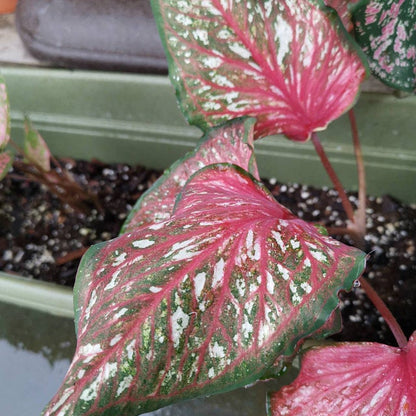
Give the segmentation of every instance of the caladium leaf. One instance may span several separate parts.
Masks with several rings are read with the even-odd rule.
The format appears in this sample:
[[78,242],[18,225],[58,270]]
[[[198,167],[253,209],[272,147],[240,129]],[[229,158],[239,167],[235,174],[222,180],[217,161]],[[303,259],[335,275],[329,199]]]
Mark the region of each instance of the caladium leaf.
[[6,176],[10,169],[12,165],[13,161],[13,156],[10,152],[6,151],[2,151],[1,153],[0,151],[0,180],[4,178]]
[[364,269],[365,254],[357,249],[342,244],[320,233],[320,229],[299,219],[275,201],[267,189],[241,168],[231,165],[221,164],[207,166],[191,177],[177,201],[173,216],[166,221],[144,226],[108,242],[93,246],[83,258],[74,289],[78,343],[74,359],[62,386],[45,411],[44,416],[114,415],[133,416],[182,399],[229,390],[256,380],[285,355],[292,355],[299,341],[326,326],[338,304],[337,293],[342,288],[349,288]]
[[334,346],[310,350],[304,356],[300,373],[294,382],[271,396],[270,405],[271,415],[279,416],[287,414],[293,416],[301,415],[356,416],[362,415],[371,416],[390,416],[394,415],[409,416],[416,414],[416,333],[414,333],[405,349],[396,348],[381,344],[373,343],[346,343]]
[[6,88],[4,81],[0,75],[0,150],[3,150],[9,141],[10,137],[9,138],[10,130],[10,124],[9,105]]
[[339,116],[353,105],[366,70],[351,40],[347,36],[335,13],[323,5],[322,1],[308,0],[289,1],[275,0],[262,1],[254,0],[241,1],[205,0],[151,0],[168,59],[171,79],[176,89],[182,110],[190,123],[206,128],[240,116],[252,116],[257,118],[255,138],[278,133],[282,133],[293,140],[306,141],[314,131],[325,129],[328,123]]
[[144,224],[166,220],[171,216],[176,198],[190,176],[203,167],[215,163],[231,163],[237,165],[250,172],[254,177],[259,178],[253,147],[253,134],[255,119],[246,118],[235,120],[217,128],[210,129],[201,140],[196,149],[189,153],[182,159],[174,163],[136,203],[122,228],[121,233],[129,232]]
[[370,69],[380,80],[391,87],[410,92],[415,91],[416,85],[416,0],[371,0],[368,5],[357,9],[354,14],[355,22],[355,37],[368,57]]
[[352,20],[352,13],[355,8],[359,7],[364,4],[368,4],[368,0],[324,0],[325,4],[330,7],[336,10],[344,26],[348,32],[352,31],[354,27]]
[[50,161],[51,157],[51,153],[45,141],[38,131],[33,128],[31,123],[29,119],[25,119],[25,136],[23,146],[23,150],[25,157],[28,162],[36,165],[46,172],[49,172],[51,169]]

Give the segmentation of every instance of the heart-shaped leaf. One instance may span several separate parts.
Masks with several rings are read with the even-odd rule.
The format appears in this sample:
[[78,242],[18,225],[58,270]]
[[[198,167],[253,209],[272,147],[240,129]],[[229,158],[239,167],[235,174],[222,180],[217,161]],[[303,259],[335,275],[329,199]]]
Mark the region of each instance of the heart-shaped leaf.
[[0,75],[0,150],[3,150],[7,144],[10,138],[9,136],[10,132],[10,123],[9,106],[6,88],[4,81]]
[[325,4],[330,7],[336,10],[344,26],[348,32],[352,31],[354,27],[352,20],[352,15],[353,11],[356,8],[361,6],[361,4],[368,3],[368,0],[324,0]]
[[13,161],[13,155],[7,151],[4,151],[0,152],[0,180],[4,178],[6,176],[10,169],[12,165]]
[[48,416],[111,415],[135,416],[178,400],[229,390],[256,380],[285,355],[292,355],[299,341],[326,326],[338,304],[337,293],[342,288],[349,288],[364,269],[365,254],[357,249],[342,244],[320,233],[319,229],[297,218],[274,200],[271,194],[249,174],[237,166],[220,164],[209,166],[199,171],[189,180],[177,202],[173,216],[167,221],[144,226],[108,242],[93,246],[83,258],[74,291],[78,341],[76,353],[63,385],[44,413]]
[[334,346],[310,350],[304,356],[300,373],[294,383],[271,396],[270,405],[271,414],[276,416],[285,415],[298,416],[302,415],[355,416],[363,415],[370,416],[410,416],[416,414],[416,333],[414,333],[405,349],[396,348],[381,344],[373,343],[347,343]]
[[306,141],[314,131],[325,129],[328,123],[339,116],[353,105],[366,70],[351,40],[347,37],[338,20],[320,1],[310,0],[289,1],[273,0],[264,1],[252,0],[243,1],[203,0],[151,0],[168,59],[171,79],[176,89],[182,110],[190,123],[206,128],[240,116],[252,116],[257,118],[255,138],[281,132],[293,140]]
[[358,8],[354,14],[355,22],[355,33],[357,41],[361,46],[368,57],[370,68],[375,75],[386,84],[395,88],[414,93],[416,86],[416,0],[371,0],[367,6]]
[[142,225],[167,219],[171,216],[176,198],[190,176],[205,166],[217,163],[229,163],[237,165],[248,171],[259,180],[258,172],[253,150],[253,135],[255,119],[239,119],[219,127],[209,130],[196,148],[182,159],[174,163],[136,203],[122,227],[121,233],[129,232]]
[[23,151],[26,159],[29,163],[33,163],[44,171],[48,173],[51,169],[50,161],[51,157],[51,153],[45,141],[38,131],[33,128],[31,123],[29,119],[25,119],[25,135],[23,147]]

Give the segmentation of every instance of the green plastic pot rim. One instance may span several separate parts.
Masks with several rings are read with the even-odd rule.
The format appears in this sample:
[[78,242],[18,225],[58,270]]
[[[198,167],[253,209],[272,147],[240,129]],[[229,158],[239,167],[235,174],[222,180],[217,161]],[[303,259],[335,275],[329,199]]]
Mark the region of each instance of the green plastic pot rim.
[[52,283],[45,282],[0,272],[0,301],[52,314],[58,316],[73,318],[73,295],[72,288],[67,287]]

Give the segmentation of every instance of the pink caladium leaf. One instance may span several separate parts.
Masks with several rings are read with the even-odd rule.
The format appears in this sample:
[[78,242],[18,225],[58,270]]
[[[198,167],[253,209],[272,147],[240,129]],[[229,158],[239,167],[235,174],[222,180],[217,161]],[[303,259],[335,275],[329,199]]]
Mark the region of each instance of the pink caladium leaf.
[[300,373],[294,383],[273,394],[270,400],[270,414],[276,416],[285,415],[298,416],[302,415],[341,416],[357,416],[361,415],[372,416],[410,416],[416,414],[416,333],[414,333],[405,349],[398,348],[376,343],[344,343],[337,346],[326,347],[310,350],[304,356]]
[[0,151],[0,180],[4,178],[6,176],[10,169],[12,165],[13,161],[13,156],[10,152],[6,151],[2,151],[1,153]]
[[368,58],[370,69],[380,80],[391,87],[410,92],[414,92],[416,88],[416,0],[371,0],[367,5],[359,8],[354,12],[355,24],[355,36]]
[[122,228],[121,233],[129,232],[144,224],[166,220],[171,216],[176,198],[190,176],[203,167],[215,163],[231,163],[239,166],[248,171],[259,180],[259,176],[255,159],[253,145],[254,140],[253,135],[255,119],[246,118],[235,120],[217,128],[210,129],[202,139],[196,149],[186,155],[180,160],[174,163],[138,201],[133,208]]
[[259,378],[285,356],[291,356],[302,339],[328,327],[327,319],[334,323],[333,314],[338,304],[337,291],[350,288],[364,270],[365,254],[355,248],[344,245],[321,233],[321,229],[299,219],[276,201],[264,186],[239,167],[227,163],[205,167],[191,177],[178,198],[173,215],[169,220],[140,227],[109,242],[93,246],[82,259],[74,290],[74,298],[78,341],[76,354],[62,386],[45,411],[44,416],[117,415],[134,416],[179,400],[228,390],[245,385]]
[[49,172],[51,169],[50,158],[51,160],[51,153],[45,141],[38,131],[33,128],[31,123],[29,119],[25,119],[25,135],[23,147],[24,154],[27,161],[34,164],[46,172]]
[[354,26],[352,20],[352,14],[354,9],[364,3],[368,3],[368,0],[324,0],[325,4],[330,7],[336,10],[345,28],[349,32],[353,31]]
[[168,59],[171,79],[176,89],[181,108],[189,122],[204,129],[241,116],[252,116],[257,118],[255,138],[281,133],[294,140],[303,141],[308,139],[314,131],[325,129],[328,123],[339,116],[354,104],[361,82],[366,75],[366,69],[352,41],[341,27],[335,12],[325,7],[321,1],[310,0],[288,1],[275,0],[263,1],[254,0],[225,2],[221,0],[151,0]]
[[0,151],[3,150],[9,141],[10,137],[10,124],[9,105],[6,88],[4,81],[0,75]]

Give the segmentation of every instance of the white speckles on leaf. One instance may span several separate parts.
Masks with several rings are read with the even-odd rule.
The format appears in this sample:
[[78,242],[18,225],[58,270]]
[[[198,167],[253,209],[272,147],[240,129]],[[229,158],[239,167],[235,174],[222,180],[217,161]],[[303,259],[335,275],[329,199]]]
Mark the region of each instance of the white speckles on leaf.
[[126,308],[122,308],[120,309],[115,313],[114,318],[116,320],[117,320],[123,316],[128,312],[128,309]]
[[290,287],[292,304],[297,305],[302,301],[302,297],[300,296],[298,292],[298,288],[294,282],[290,282]]
[[196,297],[200,297],[202,292],[205,285],[206,279],[206,274],[205,272],[201,272],[196,275],[194,279],[195,293]]
[[116,394],[117,398],[119,396],[126,390],[131,386],[133,380],[133,376],[132,375],[128,375],[124,377],[118,385],[117,391]]
[[129,342],[127,346],[126,347],[127,358],[130,360],[132,360],[134,356],[135,352],[136,342],[134,339],[133,341]]
[[110,282],[105,286],[104,290],[110,290],[116,287],[117,283],[119,280],[119,275],[121,272],[121,270],[116,270],[113,274]]
[[175,20],[181,24],[185,26],[189,26],[192,25],[193,21],[190,17],[182,14],[179,14],[175,16]]
[[155,241],[146,239],[142,240],[134,241],[133,242],[132,244],[134,248],[146,248],[151,246],[154,245]]
[[219,345],[218,342],[215,342],[214,345],[210,345],[209,349],[209,353],[211,357],[216,358],[225,358],[225,349],[224,347]]
[[244,338],[246,341],[250,339],[252,335],[253,331],[253,326],[249,319],[247,315],[244,315],[244,321],[241,328],[242,330],[242,334]]
[[273,230],[272,233],[272,235],[275,240],[279,246],[282,252],[285,253],[286,251],[286,247],[282,239],[281,233]]
[[100,371],[99,375],[89,384],[87,388],[85,388],[80,396],[80,400],[87,402],[94,400],[97,396],[98,391],[100,384],[100,380],[102,373],[102,371]]
[[116,267],[121,265],[126,259],[127,254],[126,253],[122,253],[118,255],[116,254],[117,257],[115,258],[113,263],[112,264],[113,267]]
[[103,352],[102,347],[100,344],[87,344],[82,346],[81,346],[78,351],[78,355],[80,356],[84,363],[87,363],[94,359],[96,355],[102,352]]
[[309,283],[305,282],[302,282],[301,285],[300,285],[303,290],[306,294],[310,294],[312,291],[312,287]]
[[270,272],[268,270],[266,274],[267,276],[267,287],[266,285],[267,291],[271,294],[273,294],[274,293],[275,285],[274,279]]
[[245,295],[246,284],[245,280],[240,278],[241,279],[237,279],[235,283],[236,285],[236,287],[240,297],[243,298]]
[[180,340],[183,333],[188,326],[190,317],[183,311],[181,307],[178,307],[171,317],[172,340],[176,349],[179,346]]
[[278,262],[277,266],[279,274],[283,277],[283,279],[287,281],[289,279],[290,275],[290,271],[283,266],[279,263]]
[[229,49],[234,53],[240,56],[241,58],[246,59],[250,58],[251,56],[251,52],[241,44],[239,43],[233,43],[229,45]]
[[150,231],[151,230],[158,230],[162,229],[165,225],[164,223],[156,223],[149,226]]
[[164,257],[167,258],[173,255],[172,260],[176,261],[181,260],[186,260],[191,258],[198,254],[198,251],[192,251],[200,244],[195,242],[195,238],[190,238],[190,239],[174,244],[171,249]]
[[203,63],[207,68],[214,69],[218,68],[223,62],[223,59],[219,58],[220,57],[206,56],[208,57],[203,57],[202,60]]
[[293,39],[293,30],[289,23],[280,16],[277,16],[274,24],[275,26],[275,40],[279,45],[277,57],[277,64],[282,67],[284,59],[290,51],[290,46]]
[[222,283],[224,276],[224,272],[225,262],[223,258],[221,258],[216,264],[214,268],[213,278],[212,283],[212,287],[214,288],[221,283]]
[[208,45],[209,43],[208,32],[205,30],[201,29],[197,29],[192,32],[196,40],[201,41],[204,45]]
[[290,243],[291,247],[295,250],[298,250],[300,247],[300,243],[297,239],[293,238],[291,240],[290,238]]
[[60,398],[52,408],[50,409],[51,413],[53,413],[57,411],[68,399],[72,395],[74,391],[74,387],[70,387],[63,392]]
[[109,345],[112,346],[116,345],[122,338],[122,336],[123,335],[119,334],[117,335],[111,339]]
[[250,229],[247,234],[246,242],[247,254],[250,259],[255,261],[259,261],[261,256],[261,250],[259,241],[256,239],[255,243],[254,240],[254,235],[253,230]]
[[104,367],[103,371],[103,375],[104,381],[105,382],[111,378],[114,377],[117,372],[118,364],[117,362],[107,362]]
[[96,302],[98,298],[96,289],[94,289],[91,295],[90,300],[86,309],[85,310],[85,319],[88,321],[91,311]]
[[327,255],[322,251],[316,250],[310,250],[310,254],[313,255],[311,256],[321,263],[327,263],[328,261]]

